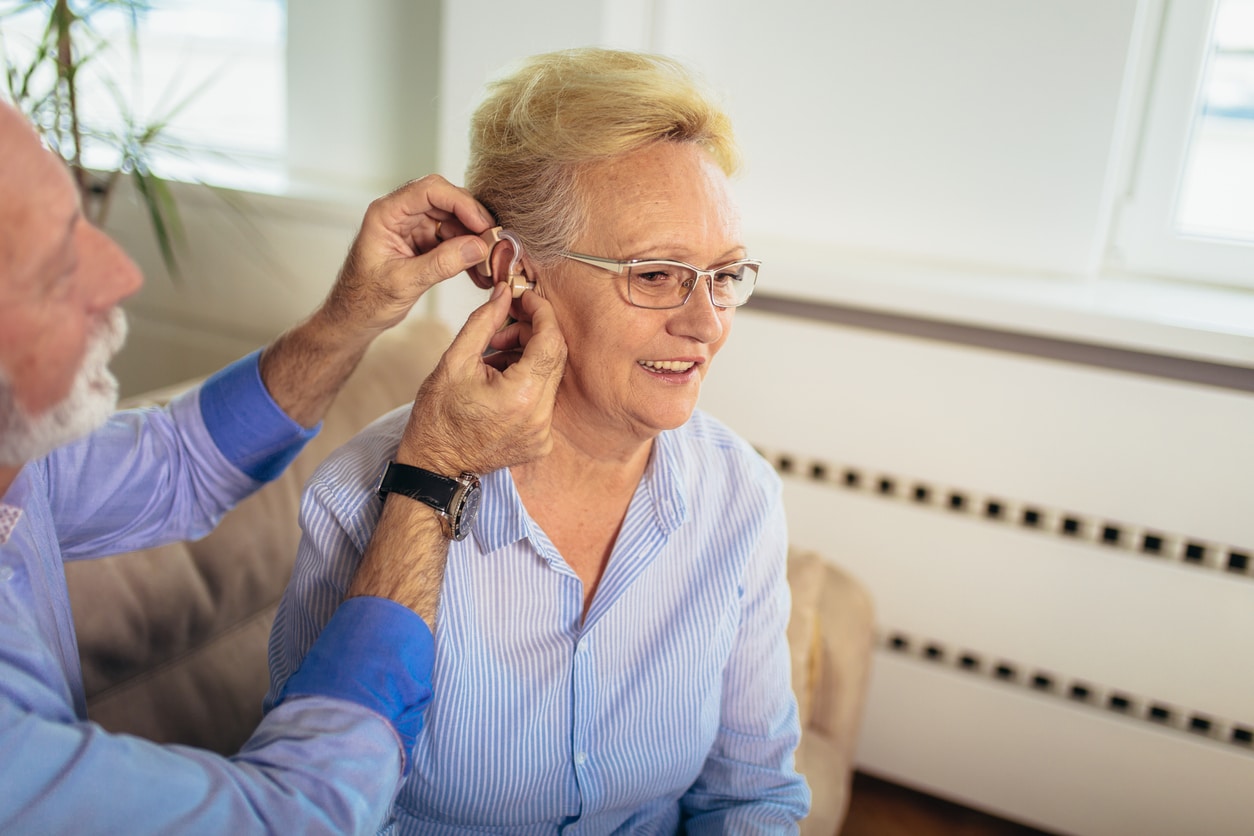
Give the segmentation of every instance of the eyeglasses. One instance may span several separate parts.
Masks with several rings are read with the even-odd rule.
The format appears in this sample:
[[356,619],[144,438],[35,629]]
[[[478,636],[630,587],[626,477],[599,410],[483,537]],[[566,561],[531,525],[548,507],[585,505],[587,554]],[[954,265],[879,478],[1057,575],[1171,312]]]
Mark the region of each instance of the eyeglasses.
[[756,260],[744,259],[708,270],[703,270],[683,262],[668,260],[617,260],[561,251],[563,257],[628,277],[628,300],[634,306],[651,309],[669,309],[681,307],[687,302],[700,279],[707,278],[713,304],[720,309],[744,305],[752,294],[761,262]]

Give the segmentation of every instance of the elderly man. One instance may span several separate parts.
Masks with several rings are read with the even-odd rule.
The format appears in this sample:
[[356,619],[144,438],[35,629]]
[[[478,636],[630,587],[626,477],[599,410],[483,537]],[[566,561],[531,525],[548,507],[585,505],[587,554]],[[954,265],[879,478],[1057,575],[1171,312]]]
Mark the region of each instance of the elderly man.
[[[84,220],[69,175],[15,110],[0,105],[0,551],[0,832],[373,832],[387,813],[431,692],[432,633],[450,531],[444,515],[405,496],[389,500],[351,592],[280,700],[239,754],[232,758],[105,733],[88,721],[62,561],[99,556],[202,535],[236,502],[279,473],[313,434],[325,410],[374,337],[403,318],[424,290],[484,259],[488,250],[477,235],[493,221],[468,193],[434,176],[415,181],[372,204],[335,285],[318,310],[267,348],[226,368],[164,409],[115,413],[116,385],[106,365],[123,340],[124,321],[117,304],[141,285],[137,269],[109,238]],[[530,293],[523,301],[531,327],[502,331],[510,296],[499,291],[472,315],[417,399],[397,461],[442,475],[487,471],[536,457],[549,448],[548,425],[566,350],[546,304]],[[480,359],[489,344],[520,360],[501,371]]]

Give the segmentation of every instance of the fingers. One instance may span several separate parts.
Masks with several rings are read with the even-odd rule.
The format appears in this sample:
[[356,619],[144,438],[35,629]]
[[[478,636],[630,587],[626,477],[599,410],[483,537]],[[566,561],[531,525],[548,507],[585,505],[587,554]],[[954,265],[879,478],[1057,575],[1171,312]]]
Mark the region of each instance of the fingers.
[[486,354],[482,359],[483,363],[500,372],[504,371],[523,357],[521,349],[509,349]]
[[512,321],[492,335],[489,345],[490,349],[497,352],[515,349],[521,349],[525,347],[531,336],[533,329],[530,322]]
[[522,357],[505,372],[507,377],[526,374],[539,379],[543,382],[544,395],[541,400],[551,404],[564,371],[567,348],[551,305],[534,292],[526,292],[520,299],[524,312],[531,319],[531,333],[525,344]]
[[509,308],[509,296],[503,283],[496,283],[489,300],[472,312],[445,354],[452,365],[459,366],[471,360],[478,361],[489,347],[494,335],[504,326],[508,318]]
[[414,281],[418,284],[429,287],[439,282],[457,275],[473,266],[482,262],[488,255],[488,247],[479,237],[471,235],[459,237],[440,243],[433,248],[404,264],[404,269],[415,276]]
[[[445,226],[441,237],[447,240],[460,235],[482,232],[494,224],[491,214],[465,189],[454,185],[438,175],[429,175],[405,184],[371,204],[371,209],[386,227],[400,234],[408,236],[425,220],[442,222]],[[434,223],[429,223],[430,233],[434,233]]]
[[406,456],[415,456],[455,473],[457,468],[481,473],[541,458],[553,448],[551,427],[557,388],[565,364],[566,348],[550,304],[533,293],[524,294],[523,308],[515,311],[532,321],[526,328],[511,326],[513,346],[485,357],[483,350],[491,344],[508,318],[513,298],[503,283],[496,286],[490,299],[472,312],[435,369],[422,385],[401,444]]

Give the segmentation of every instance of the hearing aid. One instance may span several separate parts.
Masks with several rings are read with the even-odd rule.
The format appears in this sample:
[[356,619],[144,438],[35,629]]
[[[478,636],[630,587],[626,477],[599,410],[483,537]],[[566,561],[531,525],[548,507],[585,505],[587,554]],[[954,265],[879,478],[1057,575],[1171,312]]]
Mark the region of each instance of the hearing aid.
[[489,247],[488,257],[478,266],[482,269],[482,275],[489,279],[493,279],[492,266],[492,258],[496,245],[506,240],[513,246],[513,253],[508,269],[506,279],[513,297],[517,299],[527,290],[534,289],[536,283],[527,281],[525,274],[519,268],[519,264],[522,253],[522,244],[514,234],[498,226],[489,229],[480,236]]

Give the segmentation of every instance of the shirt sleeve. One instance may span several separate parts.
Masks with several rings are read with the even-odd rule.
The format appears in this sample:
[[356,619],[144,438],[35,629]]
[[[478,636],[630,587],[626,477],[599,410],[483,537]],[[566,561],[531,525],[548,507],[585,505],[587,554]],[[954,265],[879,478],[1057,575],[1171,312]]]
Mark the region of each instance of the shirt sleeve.
[[199,402],[202,417],[209,434],[226,459],[258,483],[271,481],[282,473],[307,442],[318,434],[321,424],[307,430],[291,419],[273,400],[260,376],[260,350],[237,361],[209,378],[202,387]]
[[95,557],[150,547],[173,541],[196,539],[210,532],[225,512],[282,471],[318,431],[298,426],[273,401],[260,378],[258,351],[212,375],[202,386],[178,396],[167,407],[121,411],[88,437],[58,449],[41,462],[52,500],[52,515],[65,560]]
[[[387,816],[424,708],[429,700],[433,647],[430,631],[416,614],[387,600],[357,597],[339,610],[277,704],[237,756],[228,758],[183,746],[164,746],[126,735],[110,735],[94,725],[38,710],[38,706],[59,704],[55,694],[39,694],[55,686],[40,677],[30,644],[13,648],[7,634],[0,658],[0,750],[7,754],[0,762],[0,832],[76,832],[87,826],[94,832],[159,833],[374,833]],[[1,631],[11,633],[21,624],[4,618]]]
[[787,580],[787,531],[782,502],[778,494],[746,570],[741,621],[725,672],[719,731],[699,777],[680,801],[687,834],[757,833],[774,834],[799,832],[797,822],[809,812],[810,793],[803,777],[794,770],[794,753],[800,739],[799,713],[791,685],[791,667],[786,632],[790,611],[790,595]]
[[301,501],[300,519],[301,535],[291,580],[282,597],[273,623],[269,645],[271,685],[264,704],[267,710],[276,704],[342,601],[377,524],[381,510],[368,475],[378,468],[370,463],[381,455],[356,439],[332,453],[310,478]]

